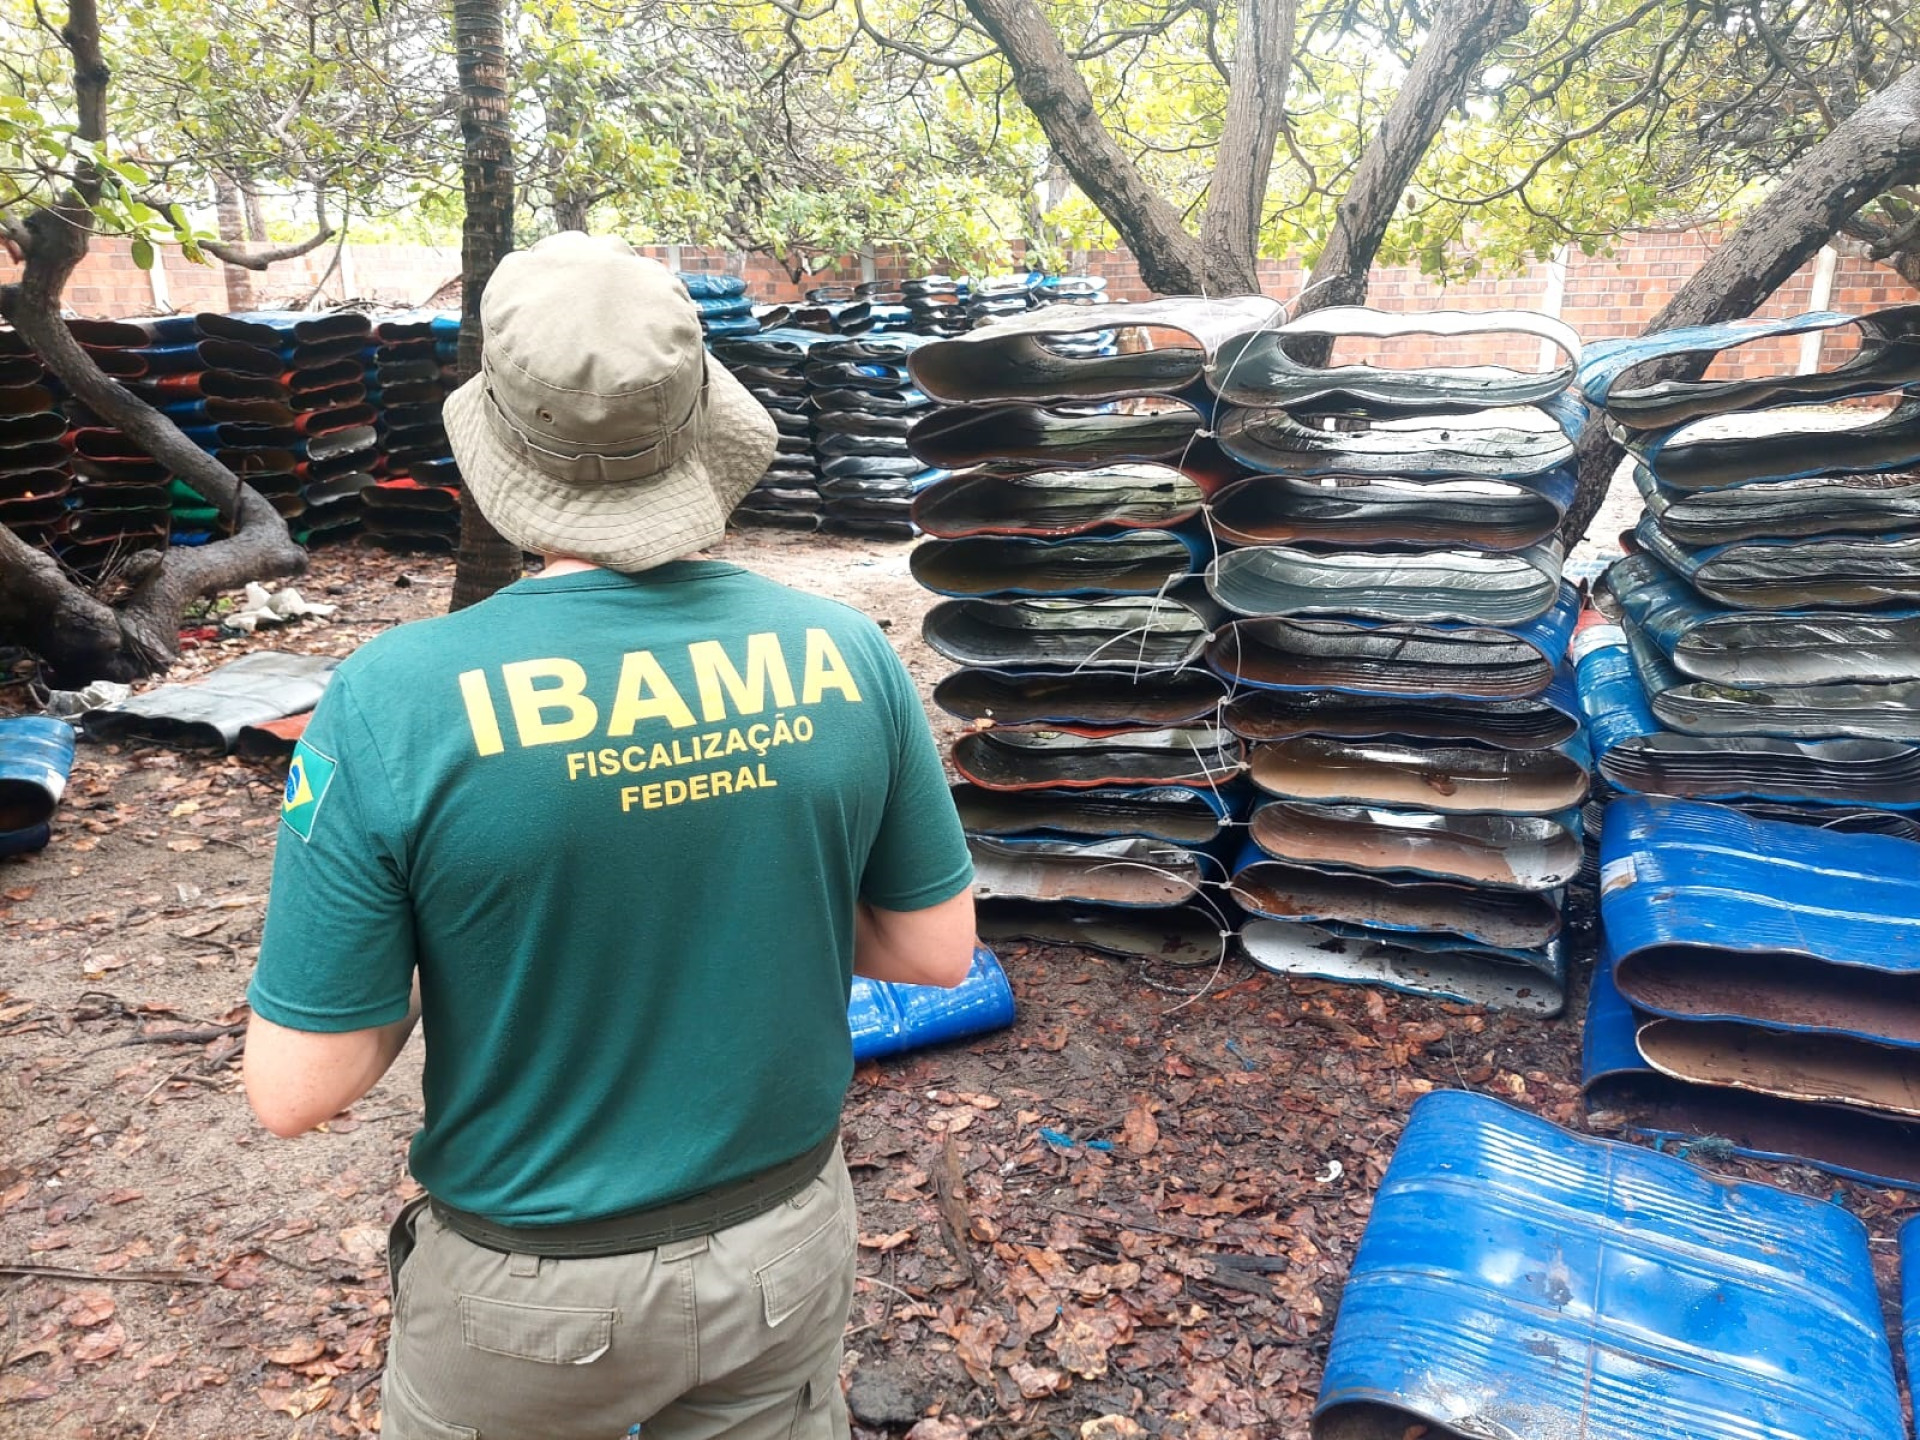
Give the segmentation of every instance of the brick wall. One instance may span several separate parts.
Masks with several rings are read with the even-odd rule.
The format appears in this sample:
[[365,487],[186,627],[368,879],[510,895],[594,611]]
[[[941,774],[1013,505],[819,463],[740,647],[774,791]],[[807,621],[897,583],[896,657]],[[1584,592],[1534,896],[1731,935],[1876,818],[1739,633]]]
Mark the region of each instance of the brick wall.
[[[123,241],[101,241],[97,243],[68,286],[67,303],[76,314],[107,317],[151,314],[168,307],[183,311],[265,308],[304,300],[334,259],[332,246],[241,279],[231,298],[227,267],[192,265],[173,250],[164,254],[164,304],[157,303],[151,277],[134,266]],[[1632,334],[1647,322],[1710,255],[1713,236],[1692,232],[1648,232],[1625,239],[1612,257],[1571,256],[1565,267],[1558,313],[1586,341]],[[770,256],[651,244],[641,252],[682,269],[743,274],[755,299],[768,302],[797,301],[810,285],[875,280],[894,284],[925,269],[893,251],[841,256],[798,283]],[[452,247],[349,245],[323,291],[329,299],[361,298],[397,305],[420,305],[459,274],[459,253]],[[1444,286],[1408,267],[1378,267],[1371,280],[1370,303],[1387,310],[1522,308],[1551,310],[1552,267],[1542,262],[1514,275],[1486,276]],[[1839,258],[1829,308],[1858,313],[1892,304],[1920,302],[1920,293],[1889,269],[1857,257]],[[1511,341],[1453,343],[1421,338],[1395,343],[1391,358],[1399,364],[1471,364],[1514,359]],[[1113,252],[1087,255],[1076,269],[1106,278],[1113,299],[1141,300],[1149,297],[1131,255]],[[1797,339],[1749,347],[1711,372],[1729,377],[1795,368],[1801,348]],[[1760,312],[1764,316],[1788,315],[1807,309],[1814,282],[1812,264],[1788,280]],[[1292,259],[1260,262],[1264,291],[1285,301],[1299,294],[1302,268]],[[1858,342],[1843,331],[1820,342],[1830,364]],[[1349,361],[1370,353],[1358,344],[1343,344],[1335,358]],[[0,259],[0,283],[17,272]]]

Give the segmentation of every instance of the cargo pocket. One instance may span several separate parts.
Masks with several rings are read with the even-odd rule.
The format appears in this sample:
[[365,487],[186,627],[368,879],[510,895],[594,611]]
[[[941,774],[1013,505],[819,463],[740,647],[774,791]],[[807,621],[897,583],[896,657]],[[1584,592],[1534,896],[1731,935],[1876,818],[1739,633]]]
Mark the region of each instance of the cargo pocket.
[[506,1357],[557,1365],[586,1365],[597,1359],[611,1347],[616,1310],[555,1307],[522,1304],[466,1294],[459,1301],[463,1341],[469,1348]]
[[815,1231],[788,1250],[754,1270],[755,1280],[762,1292],[766,1323],[776,1328],[845,1271],[852,1253],[847,1227],[837,1210]]

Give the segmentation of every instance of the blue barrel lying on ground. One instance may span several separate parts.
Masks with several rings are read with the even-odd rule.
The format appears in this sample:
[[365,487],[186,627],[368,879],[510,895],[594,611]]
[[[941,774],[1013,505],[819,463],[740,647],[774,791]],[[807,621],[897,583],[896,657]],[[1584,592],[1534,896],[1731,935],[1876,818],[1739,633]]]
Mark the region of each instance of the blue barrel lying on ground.
[[1707,1173],[1682,1160],[1570,1132],[1487,1097],[1440,1091],[1418,1102],[1382,1183],[1341,1301],[1313,1426],[1314,1440],[1398,1440],[1417,1434],[1484,1440],[1578,1436],[1598,1440],[1897,1440],[1906,1433],[1865,1227],[1837,1205]]
[[30,716],[0,719],[0,856],[42,850],[50,838],[49,820],[62,797],[74,757],[74,730],[63,721],[46,717]]
[[1015,1019],[1015,1002],[1009,982],[992,950],[977,944],[968,978],[954,989],[876,981],[855,977],[848,1009],[855,1061],[859,1062],[979,1035],[1010,1026]]

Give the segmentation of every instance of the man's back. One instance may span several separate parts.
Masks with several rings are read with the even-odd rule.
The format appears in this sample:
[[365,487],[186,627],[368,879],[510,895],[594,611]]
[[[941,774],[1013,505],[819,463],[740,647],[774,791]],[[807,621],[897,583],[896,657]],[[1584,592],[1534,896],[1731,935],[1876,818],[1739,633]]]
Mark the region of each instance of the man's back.
[[296,760],[275,898],[252,998],[265,1018],[310,1029],[375,1027],[404,1015],[417,961],[427,1037],[427,1126],[415,1144],[412,1169],[437,1200],[505,1225],[550,1226],[633,1211],[753,1174],[803,1152],[832,1134],[852,1066],[845,1015],[857,903],[914,911],[965,888],[968,862],[910,681],[876,627],[850,610],[715,562],[684,561],[630,576],[601,569],[523,581],[476,608],[386,635],[344,664]]

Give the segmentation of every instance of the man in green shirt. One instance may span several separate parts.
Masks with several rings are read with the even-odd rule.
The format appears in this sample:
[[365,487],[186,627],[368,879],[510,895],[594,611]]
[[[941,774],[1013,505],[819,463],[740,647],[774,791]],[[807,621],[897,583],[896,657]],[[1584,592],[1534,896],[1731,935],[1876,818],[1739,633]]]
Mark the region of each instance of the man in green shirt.
[[291,763],[246,1053],[246,1088],[258,1116],[277,1135],[303,1134],[367,1093],[424,1018],[425,1118],[410,1165],[428,1195],[394,1226],[394,1330],[384,1388],[386,1440],[845,1436],[838,1372],[857,1234],[836,1124],[853,1063],[846,1014],[851,975],[951,987],[966,977],[973,945],[971,863],[913,684],[877,627],[850,609],[693,554],[721,538],[726,515],[763,471],[775,448],[770,418],[704,351],[695,309],[672,274],[617,241],[567,233],[506,258],[485,293],[486,363],[445,407],[455,455],[477,502],[503,536],[548,558],[542,572],[469,609],[383,634],[341,664]]

